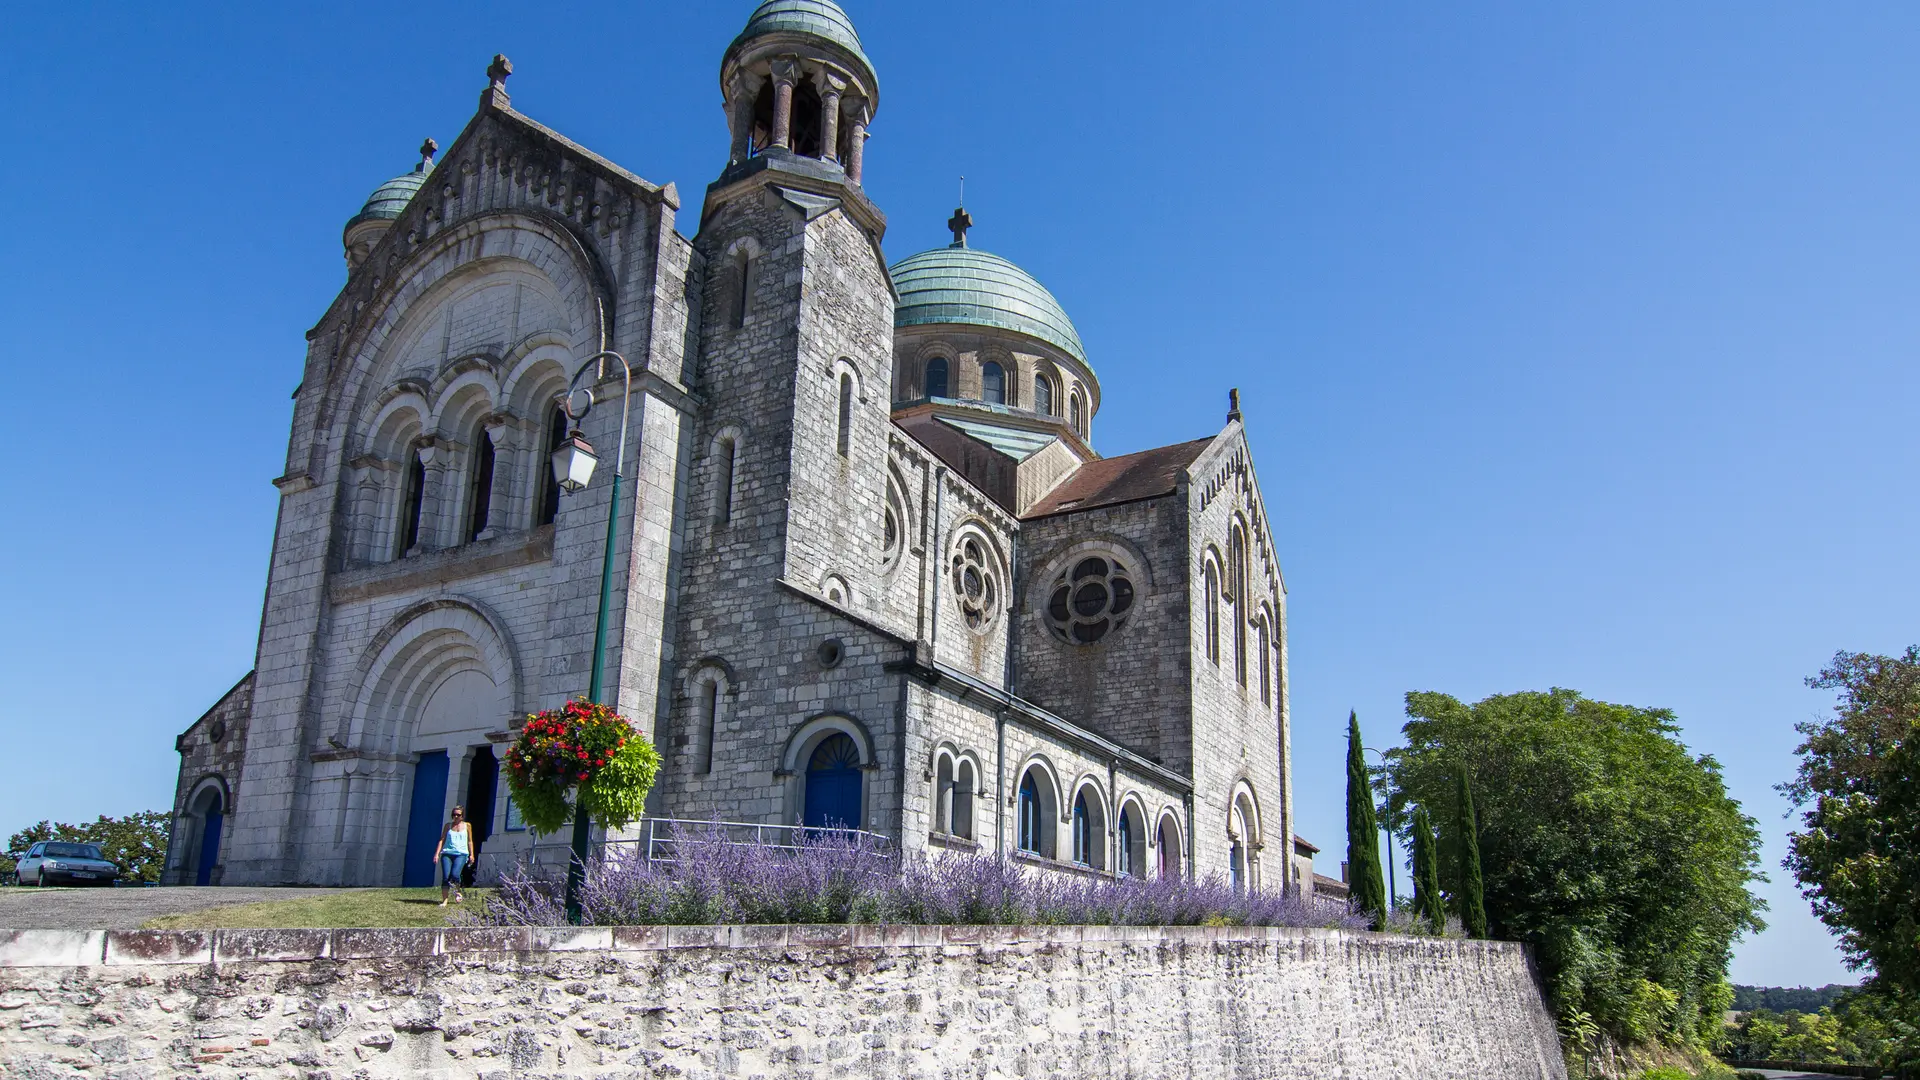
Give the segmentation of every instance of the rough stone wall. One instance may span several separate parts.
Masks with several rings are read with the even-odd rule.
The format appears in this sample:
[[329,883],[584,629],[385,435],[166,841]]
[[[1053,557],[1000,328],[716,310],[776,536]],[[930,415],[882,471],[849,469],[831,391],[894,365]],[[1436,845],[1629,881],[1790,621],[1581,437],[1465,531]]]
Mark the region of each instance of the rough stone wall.
[[[232,815],[232,800],[244,762],[248,720],[252,705],[254,676],[251,671],[175,740],[181,758],[166,862],[161,884],[189,884],[195,879],[206,817],[196,804],[206,786],[217,788],[221,813]],[[224,867],[215,864],[213,883],[220,884]]]
[[[1178,644],[1187,637],[1191,614],[1188,599],[1185,501],[1176,495],[1022,522],[1023,560],[1027,566],[1016,623],[1018,693],[1168,767],[1184,771],[1191,766],[1189,725],[1208,722],[1207,714],[1192,711],[1189,679],[1192,656]],[[1134,608],[1100,641],[1090,645],[1062,642],[1048,626],[1044,612],[1056,580],[1086,556],[1111,554],[1128,567],[1136,591]]]
[[887,1078],[1011,1077],[1284,1080],[1397,1075],[1432,1080],[1565,1080],[1555,1029],[1524,951],[1516,945],[1286,929],[779,926],[562,930],[320,931],[83,934],[0,932],[0,1075],[36,1080],[83,1076],[137,1080],[173,1075],[380,1078],[652,1077]]

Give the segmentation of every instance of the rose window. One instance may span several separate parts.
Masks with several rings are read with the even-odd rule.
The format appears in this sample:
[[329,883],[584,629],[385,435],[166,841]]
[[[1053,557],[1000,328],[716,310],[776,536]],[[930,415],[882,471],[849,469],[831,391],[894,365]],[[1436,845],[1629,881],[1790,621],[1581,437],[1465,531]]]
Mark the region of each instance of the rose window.
[[968,628],[983,634],[997,616],[999,601],[997,581],[981,541],[977,537],[969,536],[962,540],[951,561],[953,585],[963,617]]
[[1100,641],[1118,625],[1135,605],[1135,590],[1128,571],[1117,561],[1105,556],[1089,556],[1076,562],[1056,580],[1049,594],[1046,610],[1047,625],[1061,640],[1076,644],[1092,644]]

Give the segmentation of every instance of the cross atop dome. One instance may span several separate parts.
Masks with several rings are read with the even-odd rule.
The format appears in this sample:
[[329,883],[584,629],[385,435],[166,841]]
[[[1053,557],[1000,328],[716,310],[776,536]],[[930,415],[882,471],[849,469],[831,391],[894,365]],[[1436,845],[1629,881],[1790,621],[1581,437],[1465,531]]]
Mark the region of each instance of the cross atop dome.
[[967,248],[966,232],[974,225],[973,217],[962,207],[957,208],[953,216],[946,225],[953,232],[954,238],[951,248]]

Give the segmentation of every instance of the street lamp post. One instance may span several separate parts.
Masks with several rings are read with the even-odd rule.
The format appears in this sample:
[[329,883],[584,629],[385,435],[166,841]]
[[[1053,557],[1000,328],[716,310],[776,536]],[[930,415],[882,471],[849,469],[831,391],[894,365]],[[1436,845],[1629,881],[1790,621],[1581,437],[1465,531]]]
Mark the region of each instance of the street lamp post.
[[[620,362],[624,376],[621,426],[612,481],[598,603],[590,666],[589,702],[603,704],[606,633],[611,601],[613,562],[628,429],[632,369],[621,354],[607,349],[590,357],[572,378],[563,406],[571,427],[568,436],[551,457],[556,483],[569,495],[585,489],[599,460],[578,426],[593,407],[592,389],[586,389],[586,404],[576,412],[573,403],[583,377],[606,357]],[[580,895],[589,855],[591,821],[582,792],[576,792],[576,808],[565,894],[565,907],[569,923],[578,924],[582,917]]]
[[[1388,856],[1388,870],[1390,894],[1390,908],[1397,906],[1397,891],[1392,821],[1392,802],[1390,789],[1386,794],[1385,811],[1381,816],[1382,830],[1386,837]],[[1377,755],[1381,761],[1380,769],[1383,777],[1387,775],[1385,761],[1383,752],[1372,748],[1362,747],[1367,752]]]

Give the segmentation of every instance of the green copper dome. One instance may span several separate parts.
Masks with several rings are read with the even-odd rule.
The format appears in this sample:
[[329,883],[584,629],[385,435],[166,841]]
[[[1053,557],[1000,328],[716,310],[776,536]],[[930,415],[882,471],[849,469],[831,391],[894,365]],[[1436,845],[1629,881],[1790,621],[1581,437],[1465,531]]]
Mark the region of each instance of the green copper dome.
[[845,49],[865,64],[870,73],[875,68],[864,52],[857,33],[849,17],[833,0],[766,0],[755,9],[746,26],[727,49],[729,54],[754,38],[777,33],[797,33],[819,38]]
[[979,326],[1019,332],[1054,345],[1084,365],[1087,360],[1075,327],[1053,295],[1033,277],[1008,260],[984,251],[962,247],[946,247],[915,254],[892,266],[890,272],[899,296],[895,319],[896,327],[947,324]]
[[348,222],[348,227],[373,219],[397,219],[405,209],[413,195],[423,186],[432,165],[430,161],[424,160],[410,172],[393,178],[379,186],[369,197],[358,214]]

